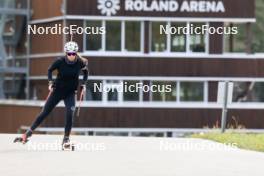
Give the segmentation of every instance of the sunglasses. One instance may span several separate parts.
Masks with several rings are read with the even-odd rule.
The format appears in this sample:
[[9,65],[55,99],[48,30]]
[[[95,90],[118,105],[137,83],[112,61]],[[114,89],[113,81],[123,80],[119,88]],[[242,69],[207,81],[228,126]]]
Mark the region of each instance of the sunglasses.
[[76,56],[76,53],[67,53],[68,56]]

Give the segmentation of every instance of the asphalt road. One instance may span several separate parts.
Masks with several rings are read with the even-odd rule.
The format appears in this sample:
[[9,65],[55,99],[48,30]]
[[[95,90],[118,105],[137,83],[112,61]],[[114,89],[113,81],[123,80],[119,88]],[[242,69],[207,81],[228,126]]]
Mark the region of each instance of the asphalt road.
[[32,137],[29,143],[25,145],[11,143],[16,135],[12,134],[0,134],[0,174],[4,176],[40,176],[83,176],[166,176],[247,176],[251,175],[258,176],[264,176],[264,171],[263,167],[264,161],[264,153],[242,150],[206,140],[181,138],[164,138],[130,137],[102,137],[72,136],[75,146],[75,151],[62,151],[60,145],[62,136],[54,135],[36,135]]

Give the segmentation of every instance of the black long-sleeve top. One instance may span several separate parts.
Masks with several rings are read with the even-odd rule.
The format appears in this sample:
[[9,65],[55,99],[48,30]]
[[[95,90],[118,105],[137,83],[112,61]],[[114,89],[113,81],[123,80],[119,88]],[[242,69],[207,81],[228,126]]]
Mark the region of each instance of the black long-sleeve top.
[[83,74],[82,84],[86,84],[88,77],[88,62],[82,60],[81,58],[77,57],[76,61],[74,62],[69,62],[66,57],[61,57],[52,63],[48,69],[48,79],[49,81],[53,81],[52,76],[52,72],[57,69],[57,76],[54,82],[55,89],[64,90],[77,90],[79,82],[79,75],[82,70]]

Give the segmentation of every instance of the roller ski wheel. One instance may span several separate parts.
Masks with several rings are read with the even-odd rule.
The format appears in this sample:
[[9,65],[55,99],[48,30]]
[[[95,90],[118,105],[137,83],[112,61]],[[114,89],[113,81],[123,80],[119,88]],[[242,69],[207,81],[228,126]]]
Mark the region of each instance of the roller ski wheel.
[[65,151],[74,151],[75,149],[74,144],[71,143],[69,139],[69,137],[64,137],[63,139],[62,146],[62,150]]
[[20,142],[18,143],[26,144],[28,141],[28,139],[23,136],[25,136],[23,133],[22,137],[16,137],[13,142],[15,143]]
[[32,133],[33,132],[29,130],[25,133],[21,135],[23,136],[19,137],[16,137],[13,142],[15,143],[19,142],[20,143],[25,144],[29,141],[28,138],[31,137]]

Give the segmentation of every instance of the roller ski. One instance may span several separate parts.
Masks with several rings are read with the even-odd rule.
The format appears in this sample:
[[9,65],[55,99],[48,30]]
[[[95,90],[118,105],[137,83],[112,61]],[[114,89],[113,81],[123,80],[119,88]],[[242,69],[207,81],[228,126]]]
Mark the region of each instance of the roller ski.
[[75,150],[74,146],[70,141],[69,137],[68,136],[64,136],[62,144],[62,150],[66,150],[71,151],[69,150],[74,151]]
[[32,131],[31,130],[27,130],[24,134],[23,133],[21,137],[16,137],[13,142],[15,143],[20,142],[18,143],[26,144],[29,140],[29,139],[32,135]]

